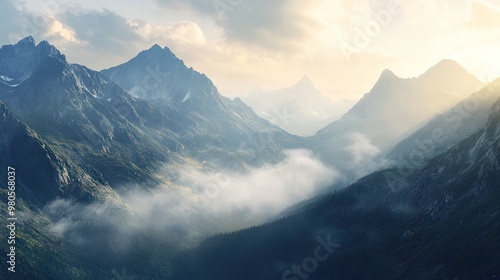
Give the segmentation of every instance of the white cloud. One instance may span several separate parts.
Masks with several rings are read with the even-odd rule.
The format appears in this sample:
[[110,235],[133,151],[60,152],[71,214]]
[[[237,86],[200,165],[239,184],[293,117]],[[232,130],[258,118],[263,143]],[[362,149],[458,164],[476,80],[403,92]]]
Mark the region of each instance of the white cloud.
[[76,36],[75,32],[72,29],[65,26],[58,20],[55,17],[51,16],[49,17],[50,21],[45,36],[51,38],[60,38],[74,44],[83,44],[83,42],[79,40]]
[[144,21],[134,20],[129,22],[132,28],[142,37],[145,42],[148,42],[168,45],[169,47],[176,48],[195,48],[204,46],[206,43],[206,39],[203,32],[197,23],[189,21],[182,21],[173,23],[167,26],[154,26]]

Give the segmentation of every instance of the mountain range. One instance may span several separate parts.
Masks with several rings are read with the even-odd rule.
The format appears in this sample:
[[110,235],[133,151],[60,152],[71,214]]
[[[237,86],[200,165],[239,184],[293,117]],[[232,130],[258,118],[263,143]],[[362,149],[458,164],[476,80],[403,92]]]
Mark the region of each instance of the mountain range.
[[[443,60],[418,77],[404,80],[386,69],[373,88],[343,117],[326,125],[311,137],[295,136],[258,115],[270,110],[271,106],[257,111],[238,98],[232,100],[223,96],[207,76],[188,67],[167,48],[155,45],[125,63],[99,72],[82,65],[69,63],[61,52],[45,40],[37,44],[31,36],[0,49],[0,168],[13,166],[17,169],[16,207],[19,217],[19,267],[14,279],[329,279],[497,279],[500,272],[498,206],[497,202],[500,161],[500,79],[486,85],[452,60]],[[264,225],[256,224],[244,230],[234,224],[248,225],[250,220],[243,214],[250,209],[247,203],[229,216],[218,216],[200,206],[193,228],[185,227],[186,197],[199,204],[197,190],[206,188],[216,192],[203,194],[218,205],[217,196],[227,196],[221,189],[238,187],[249,180],[250,189],[235,189],[233,195],[242,197],[256,187],[258,195],[246,198],[284,203],[280,187],[291,192],[310,178],[298,178],[282,172],[296,172],[305,166],[331,170],[337,177],[330,187],[268,219]],[[327,116],[329,106],[308,78],[304,78],[291,88],[255,97],[262,105],[285,106],[280,97],[266,105],[261,96],[289,95],[292,100],[300,99],[303,106],[294,107],[295,124],[313,122],[312,116]],[[290,149],[309,149],[312,155],[290,158]],[[280,177],[296,178],[285,186],[279,186]],[[300,168],[288,171],[287,159]],[[6,172],[0,172],[0,181],[7,182]],[[0,234],[8,236],[7,227],[1,227]],[[6,209],[6,199],[1,199],[0,207]],[[7,197],[7,190],[1,189],[1,197]],[[0,246],[2,253],[7,254],[6,246]],[[257,169],[261,178],[253,178]],[[265,188],[257,188],[258,180]]]
[[259,88],[254,88],[250,94],[242,99],[247,104],[261,117],[268,120],[279,127],[294,135],[307,136],[314,135],[317,131],[333,121],[338,114],[335,104],[318,90],[306,74],[302,79],[290,87],[271,91],[264,91]]
[[[189,101],[183,102],[181,97],[176,99],[166,95],[162,98],[151,100],[133,97],[104,75],[80,65],[68,63],[63,55],[45,40],[36,46],[32,38],[27,38],[14,45],[4,46],[0,51],[0,67],[6,88],[0,92],[0,98],[16,116],[62,153],[83,166],[88,166],[99,173],[112,185],[128,182],[143,182],[152,179],[155,165],[161,162],[169,162],[177,157],[191,157],[214,163],[209,160],[212,154],[221,162],[230,162],[232,166],[276,161],[282,157],[281,146],[293,146],[297,139],[256,116],[252,111],[238,100],[233,101],[221,96],[207,77],[186,67],[167,49],[162,49],[156,46],[140,54],[130,62],[119,67],[133,70],[126,73],[143,73],[143,69],[132,63],[138,59],[148,65],[150,59],[156,63],[156,67],[176,65],[200,82],[179,82],[179,90],[184,86],[184,96],[192,87],[193,92]],[[120,84],[119,75],[113,75]],[[250,141],[258,138],[257,144]],[[172,81],[167,80],[162,81],[167,84]],[[19,62],[14,64],[9,59]],[[173,81],[181,81],[175,77]]]

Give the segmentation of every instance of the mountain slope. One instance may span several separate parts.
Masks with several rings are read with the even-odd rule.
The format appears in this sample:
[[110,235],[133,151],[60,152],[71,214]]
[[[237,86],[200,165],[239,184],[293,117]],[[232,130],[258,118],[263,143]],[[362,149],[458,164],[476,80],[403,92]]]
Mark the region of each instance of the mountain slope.
[[[284,157],[283,148],[295,146],[298,139],[260,118],[239,99],[230,100],[220,95],[210,80],[195,71],[179,72],[199,78],[199,84],[181,82],[178,86],[194,90],[189,97],[148,100],[133,97],[103,75],[84,66],[68,63],[64,55],[44,40],[37,45],[31,37],[12,45],[4,46],[0,49],[0,117],[3,117],[1,143],[2,167],[13,165],[19,172],[19,193],[20,215],[30,216],[23,221],[23,254],[41,256],[32,258],[33,262],[25,264],[26,272],[18,274],[21,279],[33,279],[32,273],[39,273],[41,279],[99,278],[93,274],[109,279],[114,276],[112,270],[124,265],[137,271],[146,264],[169,259],[177,249],[193,244],[204,233],[188,232],[171,225],[188,221],[171,221],[165,217],[160,217],[162,223],[143,228],[147,215],[139,211],[151,201],[138,205],[125,199],[135,194],[149,198],[162,191],[180,200],[177,194],[182,186],[183,197],[191,195],[190,188],[204,188],[205,181],[195,186],[189,182],[180,187],[172,178],[184,170],[165,171],[165,164],[176,167],[186,163],[211,171],[211,167],[224,167],[237,168],[276,162]],[[196,214],[198,210],[174,200],[173,209],[190,210]],[[44,245],[53,249],[54,260],[39,251]],[[215,228],[228,221],[207,220],[203,223]],[[155,279],[160,272],[153,270],[149,279]],[[52,260],[60,265],[62,272],[50,264]],[[0,173],[0,180],[5,181],[5,173]],[[140,252],[144,258],[140,260],[135,257]],[[171,270],[166,267],[160,273]]]
[[[0,167],[13,166],[18,172],[18,191],[19,215],[23,217],[21,254],[34,257],[22,267],[26,271],[18,274],[21,279],[34,279],[32,274],[39,273],[41,279],[71,279],[77,276],[89,280],[95,274],[108,279],[112,277],[112,270],[123,264],[137,269],[150,261],[165,260],[179,248],[193,243],[199,232],[186,232],[173,227],[162,217],[162,226],[144,228],[144,213],[138,213],[142,206],[126,200],[128,193],[154,196],[155,192],[164,191],[178,199],[175,192],[180,188],[172,178],[179,170],[165,172],[164,166],[187,163],[206,169],[225,165],[234,168],[280,161],[284,156],[280,142],[293,144],[297,139],[255,115],[252,110],[239,100],[230,100],[221,96],[210,80],[192,71],[202,81],[188,100],[163,99],[148,101],[133,97],[103,75],[84,66],[68,63],[64,55],[46,41],[36,44],[30,36],[16,44],[0,47],[0,130]],[[222,223],[214,219],[204,222],[215,229]],[[185,183],[182,195],[189,196],[192,183]],[[148,254],[139,262],[134,256],[139,251]],[[189,207],[176,201],[179,209],[184,210]],[[53,267],[52,260],[58,263],[63,272]],[[4,183],[6,173],[2,172],[0,178]],[[136,253],[123,253],[128,248]],[[44,245],[54,249],[44,251]],[[49,252],[53,254],[53,259],[47,256]]]
[[28,36],[14,45],[5,45],[0,50],[0,62],[2,74],[2,82],[11,86],[18,84],[30,76],[41,61],[48,55],[57,56],[62,56],[59,52],[45,43],[34,49],[35,42],[32,36]]
[[[4,171],[9,165],[17,170],[18,177],[17,181],[19,197],[37,206],[42,207],[48,202],[58,197],[70,197],[86,201],[108,197],[112,197],[113,193],[105,181],[90,170],[86,171],[71,162],[40,137],[39,135],[16,118],[8,108],[0,101],[0,128],[2,132],[0,136],[0,165]],[[1,181],[6,183],[5,171],[0,176]]]
[[424,168],[410,172],[406,169],[388,169],[365,177],[343,191],[327,196],[304,207],[294,215],[270,224],[230,234],[220,235],[207,240],[199,247],[178,260],[178,270],[174,279],[379,279],[452,279],[456,278],[473,279],[498,279],[500,275],[500,209],[498,205],[500,172],[500,100],[493,106],[485,128],[429,162]]
[[[16,247],[16,273],[11,275],[9,279],[70,279],[91,277],[89,273],[77,259],[67,244],[62,244],[60,237],[55,233],[52,222],[41,210],[47,203],[56,199],[70,199],[85,203],[98,200],[117,200],[117,195],[106,182],[91,170],[85,170],[71,161],[44,140],[35,132],[19,120],[0,100],[0,169],[0,183],[7,185],[8,166],[13,168],[15,173],[15,208],[14,213],[16,229],[16,243],[9,244]],[[7,205],[7,197],[14,195],[8,192],[7,188],[1,188],[0,193],[1,198],[0,205],[7,217]],[[0,252],[6,256],[9,252],[10,246],[0,246]],[[1,236],[9,236],[8,228],[4,226],[0,229]]]
[[[444,60],[439,63],[417,78],[403,79],[396,76],[389,70],[384,71],[375,85],[360,101],[339,120],[334,122],[317,132],[311,142],[311,149],[315,150],[321,157],[344,171],[348,177],[358,177],[376,169],[380,166],[375,159],[380,155],[384,155],[400,141],[422,126],[434,116],[452,107],[475,91],[481,83],[454,61]],[[361,165],[370,167],[364,171],[353,175],[349,170],[362,169]]]
[[267,92],[256,88],[247,96],[243,100],[261,117],[266,119],[285,130],[293,134],[303,136],[309,136],[313,135],[321,128],[332,122],[336,115],[335,107],[332,101],[318,91],[310,79],[305,75],[300,81],[288,88]]
[[80,165],[87,166],[96,170],[103,175],[106,180],[115,186],[124,182],[142,182],[150,180],[158,162],[167,162],[170,151],[177,151],[180,147],[177,136],[170,130],[165,130],[164,125],[171,122],[166,116],[143,101],[134,99],[118,86],[107,81],[105,77],[83,66],[68,63],[61,53],[47,42],[43,41],[36,45],[30,40],[24,40],[15,45],[1,47],[0,54],[7,55],[5,50],[14,49],[20,56],[29,49],[36,55],[25,57],[29,62],[23,63],[30,66],[23,69],[16,64],[7,63],[0,65],[1,75],[9,75],[14,67],[17,72],[24,72],[23,77],[27,77],[19,84],[7,90],[0,91],[0,99],[23,121],[50,143],[58,147],[60,151]]

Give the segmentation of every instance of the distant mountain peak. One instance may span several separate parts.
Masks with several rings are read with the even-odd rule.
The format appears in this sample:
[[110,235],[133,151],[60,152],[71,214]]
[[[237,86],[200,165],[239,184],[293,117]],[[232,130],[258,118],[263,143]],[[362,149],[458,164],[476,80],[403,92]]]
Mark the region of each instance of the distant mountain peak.
[[461,65],[454,60],[450,59],[443,59],[437,63],[436,66],[437,67],[457,67],[464,68]]
[[155,44],[149,49],[152,50],[162,50],[163,49],[160,45],[156,44]]
[[434,69],[451,70],[457,70],[466,71],[465,68],[455,61],[450,59],[444,59],[439,62],[432,68],[431,69],[436,68]]
[[391,70],[387,69],[386,69],[382,71],[380,78],[398,78]]
[[35,41],[33,37],[31,36],[29,36],[23,39],[16,43],[18,44],[15,45],[32,45],[34,47],[35,45]]
[[28,50],[31,51],[38,51],[35,53],[39,56],[63,56],[57,48],[49,43],[48,41],[44,40],[38,43],[38,45],[37,46],[35,39],[31,36],[29,36],[23,39],[22,39],[15,44],[14,45],[10,45],[10,47],[16,49],[20,52],[24,52]]
[[309,77],[310,76],[304,75],[300,80],[291,86],[291,88],[301,89],[307,91],[312,90],[316,90],[316,87]]
[[428,70],[423,74],[422,73],[421,77],[432,76],[439,77],[437,78],[451,74],[451,73],[456,74],[470,75],[465,68],[455,61],[450,59],[443,59]]
[[439,86],[439,91],[436,91],[432,94],[445,94],[449,96],[453,96],[454,98],[463,99],[469,96],[473,90],[469,92],[462,90],[468,88],[472,85],[476,88],[482,84],[475,76],[471,74],[463,67],[454,60],[444,59],[437,63],[423,74],[417,78],[422,84],[424,86],[428,88]]
[[321,93],[314,85],[308,76],[304,75],[301,79],[291,86],[271,91],[263,91],[258,87],[254,87],[247,96],[243,98],[244,102],[250,106],[258,115],[292,134],[303,136],[311,136],[318,130],[328,124],[336,118],[336,107],[329,98]]
[[304,74],[304,75],[300,81],[303,82],[311,82],[311,81],[308,75],[306,74]]
[[250,93],[250,95],[255,94],[261,94],[265,92],[258,86],[254,86],[250,91],[249,95]]
[[44,40],[40,42],[36,47],[40,49],[40,53],[42,56],[46,56],[57,57],[61,58],[64,60],[65,60],[65,56],[54,46],[49,43],[48,41]]
[[172,102],[190,101],[185,104],[191,103],[198,98],[204,99],[214,97],[212,101],[217,103],[221,97],[211,80],[205,75],[196,71],[191,67],[188,68],[183,61],[179,58],[167,47],[162,47],[156,44],[146,50],[143,50],[136,56],[127,62],[111,68],[102,70],[101,73],[109,78],[131,94],[142,99],[153,99],[162,98]]
[[[380,87],[384,88],[392,84],[398,80],[400,80],[400,78],[394,74],[391,70],[387,69],[386,69],[382,71],[382,72],[374,87],[375,88],[380,88]],[[382,93],[386,94],[385,93],[385,90],[383,90],[379,92]]]
[[299,81],[292,86],[293,87],[302,87],[315,88],[314,84],[313,83],[306,73]]

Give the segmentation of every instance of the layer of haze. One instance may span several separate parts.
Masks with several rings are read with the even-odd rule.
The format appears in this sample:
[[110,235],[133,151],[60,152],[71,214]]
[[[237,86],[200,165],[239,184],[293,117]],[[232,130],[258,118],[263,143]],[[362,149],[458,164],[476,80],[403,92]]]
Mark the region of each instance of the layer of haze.
[[[500,3],[496,0],[427,0],[417,1],[401,0],[399,7],[390,0],[321,0],[301,1],[283,0],[199,1],[145,0],[140,2],[51,0],[43,1],[28,0],[22,1],[5,0],[0,2],[2,21],[0,28],[0,45],[12,43],[28,35],[33,35],[37,41],[47,39],[67,54],[69,60],[98,70],[122,63],[153,44],[167,45],[190,66],[207,74],[225,95],[232,97],[244,95],[255,85],[266,91],[289,86],[307,73],[322,92],[337,102],[354,102],[370,89],[384,68],[390,68],[400,77],[412,77],[424,72],[429,66],[444,58],[454,59],[477,76],[485,79],[499,76],[497,51],[500,46]],[[338,111],[345,111],[347,106],[339,106]]]

